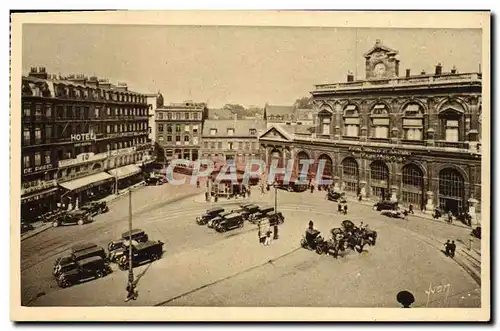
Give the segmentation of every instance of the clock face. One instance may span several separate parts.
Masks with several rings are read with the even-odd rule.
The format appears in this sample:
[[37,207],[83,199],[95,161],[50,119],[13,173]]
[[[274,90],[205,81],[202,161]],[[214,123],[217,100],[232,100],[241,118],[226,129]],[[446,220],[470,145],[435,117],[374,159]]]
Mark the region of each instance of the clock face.
[[374,68],[374,72],[375,76],[379,77],[383,76],[386,70],[386,66],[382,63],[377,63]]

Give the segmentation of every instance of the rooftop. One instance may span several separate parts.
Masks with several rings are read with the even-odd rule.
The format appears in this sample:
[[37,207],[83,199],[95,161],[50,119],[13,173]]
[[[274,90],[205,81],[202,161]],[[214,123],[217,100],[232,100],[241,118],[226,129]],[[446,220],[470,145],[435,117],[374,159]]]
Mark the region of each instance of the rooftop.
[[[203,128],[203,136],[226,137],[234,136],[237,137],[253,137],[257,138],[261,131],[265,129],[265,123],[262,121],[251,119],[253,120],[209,120],[211,119],[205,121]],[[250,134],[250,129],[256,129],[256,135],[254,136]],[[234,129],[234,135],[228,135],[228,129]],[[217,133],[215,135],[211,135],[211,129],[217,129]]]

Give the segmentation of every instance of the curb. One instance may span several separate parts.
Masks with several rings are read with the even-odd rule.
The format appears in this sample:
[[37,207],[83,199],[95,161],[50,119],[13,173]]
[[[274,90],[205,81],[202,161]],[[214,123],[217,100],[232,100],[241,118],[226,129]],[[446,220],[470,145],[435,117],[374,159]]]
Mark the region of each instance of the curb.
[[[52,228],[52,227],[51,223],[50,225],[43,225],[34,230],[33,229],[31,233],[27,233],[25,236],[21,236],[21,242],[27,239],[37,235],[48,230]],[[41,228],[43,229],[40,229]]]

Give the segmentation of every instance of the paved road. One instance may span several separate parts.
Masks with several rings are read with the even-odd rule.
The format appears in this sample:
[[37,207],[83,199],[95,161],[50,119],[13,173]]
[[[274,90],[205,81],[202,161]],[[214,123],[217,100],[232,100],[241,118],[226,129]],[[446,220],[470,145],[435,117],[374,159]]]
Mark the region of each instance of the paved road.
[[[333,226],[338,226],[345,216],[336,214],[336,204],[325,200],[322,193],[293,193],[279,191],[279,207],[286,217],[286,224],[281,228],[282,238],[264,251],[256,244],[255,229],[249,226],[222,235],[194,223],[194,217],[209,206],[198,197],[185,199],[172,204],[157,206],[158,202],[170,196],[172,187],[146,187],[134,196],[134,205],[142,205],[143,210],[134,217],[134,225],[146,230],[152,239],[159,239],[167,243],[165,257],[148,267],[137,268],[136,273],[146,272],[143,280],[152,290],[142,292],[143,298],[131,304],[199,305],[246,306],[354,306],[396,307],[395,296],[398,290],[407,289],[416,295],[416,306],[449,307],[479,307],[479,286],[456,263],[439,252],[423,238],[431,234],[436,240],[467,238],[469,230],[411,217],[408,221],[385,218],[366,206],[351,204],[348,217],[357,223],[363,220],[379,232],[378,246],[368,248],[366,253],[359,254],[351,252],[338,260],[296,248],[309,219],[314,219],[317,228],[326,234]],[[77,241],[92,241],[104,245],[126,229],[126,201],[112,205],[112,211],[94,224],[83,227],[69,227],[51,230],[23,243],[22,252],[23,258],[22,291],[24,303],[29,302],[38,292],[46,292],[46,297],[33,304],[60,305],[92,304],[124,304],[122,300],[126,273],[116,272],[105,278],[63,290],[58,289],[50,273],[54,257],[52,252],[61,252]],[[273,203],[275,195],[268,193],[263,196],[255,190],[251,200]],[[257,266],[260,255],[262,261],[268,261],[265,254],[272,255],[274,251],[290,252],[285,256]],[[427,295],[428,289],[450,284],[449,291]],[[199,289],[203,283],[210,283],[212,278],[217,279],[212,285]],[[217,265],[202,266],[215,258]],[[244,267],[244,263],[256,265],[251,268]],[[183,189],[175,187],[176,195]],[[190,275],[189,270],[198,274]],[[107,290],[100,298],[95,298]]]

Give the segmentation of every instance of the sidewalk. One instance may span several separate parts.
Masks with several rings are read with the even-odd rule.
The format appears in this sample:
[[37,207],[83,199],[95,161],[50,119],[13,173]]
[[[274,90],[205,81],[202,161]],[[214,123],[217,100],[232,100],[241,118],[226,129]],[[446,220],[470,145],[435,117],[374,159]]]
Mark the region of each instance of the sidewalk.
[[[138,285],[139,296],[137,301],[124,302],[127,277],[127,272],[117,270],[110,275],[102,279],[82,284],[60,291],[56,291],[40,298],[33,304],[37,306],[53,306],[60,305],[83,306],[151,306],[164,305],[173,300],[205,287],[235,276],[244,272],[266,264],[300,249],[298,240],[301,230],[293,230],[285,224],[280,226],[280,239],[272,241],[271,246],[264,246],[258,242],[257,230],[256,226],[246,224],[244,230],[250,231],[239,235],[228,236],[224,239],[212,245],[197,249],[186,251],[173,255],[168,255],[168,248],[161,259],[147,266],[134,269],[136,277],[142,270],[146,270]],[[245,255],[245,259],[240,258]]]

